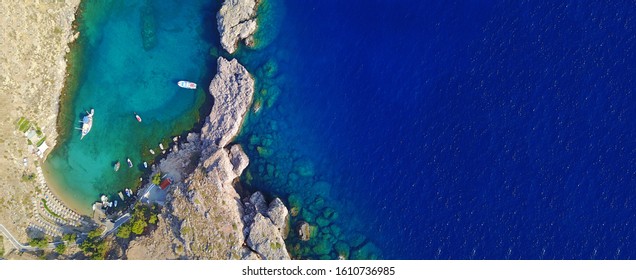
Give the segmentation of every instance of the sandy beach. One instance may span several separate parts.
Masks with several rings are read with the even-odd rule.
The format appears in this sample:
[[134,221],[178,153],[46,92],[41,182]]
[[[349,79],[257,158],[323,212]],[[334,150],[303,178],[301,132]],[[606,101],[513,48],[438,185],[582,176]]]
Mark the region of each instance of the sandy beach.
[[[40,162],[55,145],[57,112],[59,108],[59,97],[63,88],[67,65],[65,57],[70,50],[68,44],[74,40],[78,34],[73,34],[72,25],[80,0],[50,1],[25,1],[12,0],[0,2],[0,69],[0,132],[0,150],[3,154],[0,159],[0,222],[21,242],[28,242],[26,229],[34,217],[34,208],[37,203],[36,195],[42,193],[43,178],[38,174]],[[47,138],[43,141],[49,147],[44,153],[42,158],[35,154],[33,149],[34,143],[30,146],[24,133],[20,131],[17,124],[21,118],[28,120],[33,128],[38,130],[38,134]],[[4,248],[13,249],[5,240]]]

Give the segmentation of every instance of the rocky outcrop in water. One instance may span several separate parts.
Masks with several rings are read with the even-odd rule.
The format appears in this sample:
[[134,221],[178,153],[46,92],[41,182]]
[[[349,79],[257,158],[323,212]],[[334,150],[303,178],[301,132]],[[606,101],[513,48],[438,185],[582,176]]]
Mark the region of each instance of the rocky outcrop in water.
[[[235,60],[229,61],[221,56],[218,60],[218,72],[210,84],[210,92],[214,98],[213,110],[207,118],[200,135],[194,134],[188,135],[187,142],[179,145],[159,164],[158,169],[176,179],[159,219],[158,229],[150,236],[137,239],[131,243],[126,253],[128,258],[163,259],[290,259],[283,240],[287,235],[289,216],[287,209],[279,199],[275,199],[268,205],[263,195],[257,191],[248,198],[242,199],[235,188],[237,180],[250,161],[240,145],[227,145],[238,132],[245,114],[250,106],[254,88],[254,81],[246,69]],[[178,178],[185,178],[180,183]]]
[[253,40],[252,36],[257,28],[256,16],[257,0],[225,0],[223,3],[221,8],[217,15],[218,30],[221,37],[221,44],[225,50],[231,54],[237,49],[239,40],[245,40],[247,45],[253,45]]
[[203,143],[204,157],[210,155],[219,149],[226,146],[234,137],[238,133],[244,117],[251,103],[254,92],[254,80],[245,68],[235,59],[229,61],[220,56],[217,61],[217,73],[210,85],[209,90],[214,97],[214,103],[212,111],[208,117],[202,130],[202,134],[201,138]]

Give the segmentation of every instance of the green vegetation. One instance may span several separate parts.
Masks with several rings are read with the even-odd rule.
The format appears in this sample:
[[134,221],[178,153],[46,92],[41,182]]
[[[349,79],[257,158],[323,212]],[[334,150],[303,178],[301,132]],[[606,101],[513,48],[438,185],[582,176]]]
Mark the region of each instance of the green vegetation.
[[47,203],[45,199],[41,199],[42,202],[45,210],[50,214],[57,218],[59,218],[63,219],[63,218],[48,208]]
[[16,128],[19,128],[21,124],[25,121],[25,118],[24,117],[20,117],[18,121],[16,123]]
[[272,242],[274,243],[270,243],[271,250],[272,249],[277,250],[282,248],[282,244],[281,244],[277,242]]
[[66,248],[67,248],[65,244],[64,243],[60,243],[62,244],[57,245],[54,250],[55,250],[55,252],[61,255],[62,255],[66,252]]
[[0,257],[4,256],[4,252],[5,254],[4,250],[3,237],[4,236],[0,235]]
[[117,237],[124,239],[128,239],[130,236],[132,230],[131,225],[130,223],[126,223],[124,224],[118,228],[118,230],[116,234]]
[[44,249],[48,246],[48,242],[46,239],[42,238],[34,238],[29,241],[29,245],[40,249]]
[[46,139],[46,137],[44,137],[42,138],[36,143],[36,147],[38,147],[43,144]]
[[18,130],[22,132],[26,132],[31,126],[31,122],[23,117],[20,117],[20,118],[17,123]]
[[21,181],[24,182],[33,182],[35,179],[37,174],[33,173],[28,174],[24,173],[21,178]]
[[131,233],[137,236],[143,235],[146,231],[149,224],[155,225],[158,221],[158,217],[157,215],[159,211],[156,205],[149,206],[141,204],[137,204],[131,214],[131,219],[126,223],[121,226],[118,230],[116,236],[123,239],[127,239],[131,237]]
[[18,129],[18,130],[24,133],[31,127],[31,123],[27,120],[25,119],[19,124]]
[[80,244],[80,248],[86,256],[93,260],[102,260],[105,258],[108,251],[108,246],[106,242],[101,238],[101,230],[97,229],[89,232],[87,238]]
[[146,221],[142,220],[135,220],[133,223],[132,228],[132,232],[136,234],[137,235],[142,235],[145,230],[148,224]]
[[77,238],[77,235],[74,233],[68,233],[70,234],[65,234],[62,236],[62,240],[69,243],[75,243]]
[[154,174],[152,178],[152,183],[156,185],[159,185],[161,182],[161,174],[162,173],[158,172]]

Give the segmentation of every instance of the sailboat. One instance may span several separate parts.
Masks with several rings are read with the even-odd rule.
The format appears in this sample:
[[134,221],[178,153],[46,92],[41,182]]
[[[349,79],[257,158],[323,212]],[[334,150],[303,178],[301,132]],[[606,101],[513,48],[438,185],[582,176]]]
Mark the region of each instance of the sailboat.
[[92,127],[94,109],[91,109],[90,113],[87,112],[87,115],[83,117],[82,121],[81,121],[83,124],[81,130],[82,132],[80,140],[82,140],[90,131]]

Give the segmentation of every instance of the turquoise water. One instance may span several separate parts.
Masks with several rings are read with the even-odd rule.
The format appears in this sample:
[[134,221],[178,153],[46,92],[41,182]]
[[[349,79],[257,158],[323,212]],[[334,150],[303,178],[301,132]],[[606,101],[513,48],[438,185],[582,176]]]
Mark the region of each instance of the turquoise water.
[[[199,110],[206,101],[207,87],[215,69],[215,57],[210,55],[212,43],[218,41],[214,18],[217,7],[209,1],[82,1],[78,23],[78,30],[81,35],[73,50],[75,59],[69,71],[76,72],[75,81],[67,81],[68,99],[62,106],[58,125],[61,133],[59,143],[48,157],[45,168],[48,179],[56,185],[56,192],[66,198],[80,210],[87,210],[100,194],[112,195],[124,188],[136,187],[144,170],[142,163],[145,159],[151,165],[154,158],[149,152],[149,148],[160,153],[158,144],[163,142],[165,147],[172,137],[191,129],[199,120]],[[85,111],[95,109],[92,131],[80,142],[80,131],[73,128],[82,126],[79,122]],[[200,85],[198,91],[182,89],[175,84],[179,80],[190,80]],[[117,161],[122,162],[119,172],[114,172],[113,165]],[[131,157],[134,167],[128,169],[126,157]],[[144,120],[139,124],[134,116],[134,111]]]

